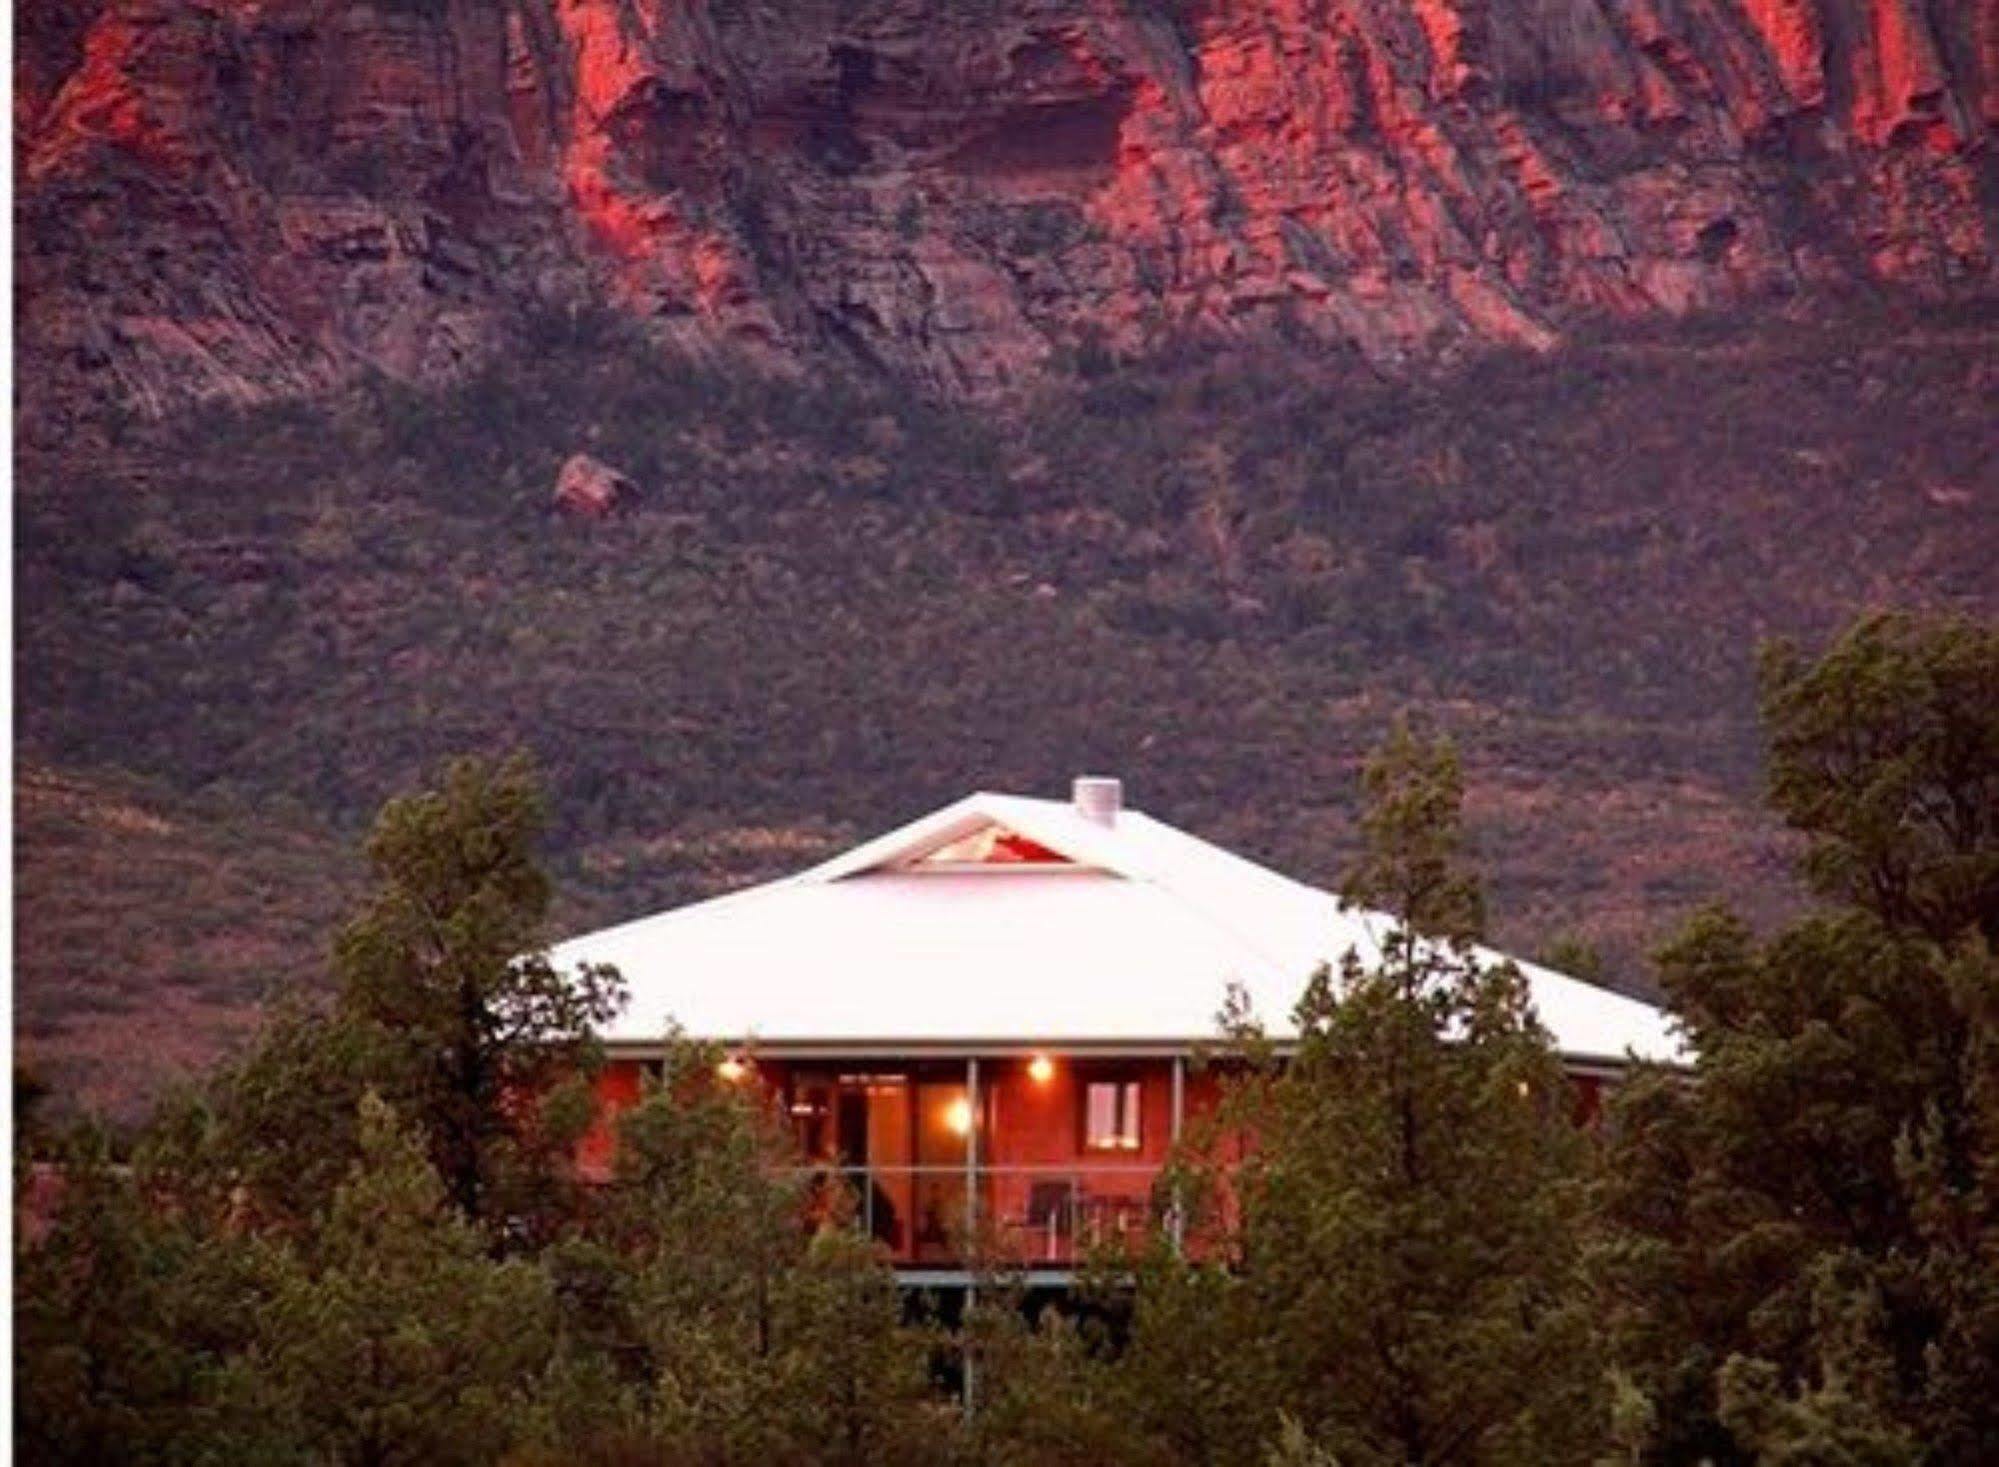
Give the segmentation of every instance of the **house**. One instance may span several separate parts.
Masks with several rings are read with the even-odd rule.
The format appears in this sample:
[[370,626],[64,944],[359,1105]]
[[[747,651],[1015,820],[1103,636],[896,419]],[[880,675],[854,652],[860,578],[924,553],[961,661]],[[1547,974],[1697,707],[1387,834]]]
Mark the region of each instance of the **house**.
[[[606,1118],[633,1101],[673,1030],[725,1046],[724,1079],[767,1087],[791,1119],[804,1156],[851,1179],[866,1227],[884,1242],[908,1282],[961,1281],[960,1240],[974,1227],[1032,1271],[1058,1283],[1089,1240],[1152,1225],[1151,1182],[1188,1119],[1216,1103],[1215,1071],[1188,1062],[1217,1042],[1220,1005],[1233,984],[1276,1042],[1287,1037],[1291,1011],[1313,971],[1348,952],[1374,955],[1392,923],[1124,806],[1118,780],[1082,778],[1068,803],[980,792],[788,878],[573,939],[554,950],[557,964],[611,963],[626,977],[631,1000],[606,1034],[610,1062],[598,1089]],[[1585,1111],[1632,1058],[1677,1061],[1683,1054],[1665,1015],[1655,1007],[1531,964],[1521,965]],[[608,1123],[585,1160],[608,1164]]]

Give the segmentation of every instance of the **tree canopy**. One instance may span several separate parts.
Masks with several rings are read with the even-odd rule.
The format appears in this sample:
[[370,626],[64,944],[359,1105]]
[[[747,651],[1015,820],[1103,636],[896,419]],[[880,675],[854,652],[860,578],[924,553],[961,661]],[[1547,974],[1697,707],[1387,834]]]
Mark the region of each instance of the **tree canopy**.
[[[1239,1034],[1227,1100],[1187,1165],[1192,1194],[1209,1200],[1189,1256],[1162,1249],[1141,1272],[1122,1369],[1133,1416],[1159,1433],[1176,1460],[1259,1462],[1272,1441],[1352,1465],[1587,1461],[1601,1429],[1603,1376],[1588,1347],[1590,1327],[1581,1266],[1585,1228],[1584,1143],[1574,1126],[1569,1088],[1517,968],[1481,957],[1469,944],[1482,922],[1483,898],[1460,823],[1461,782],[1454,750],[1399,728],[1367,770],[1366,849],[1349,890],[1403,918],[1375,958],[1354,953],[1312,982],[1298,1005],[1296,1050],[1279,1063],[1253,1032]],[[1192,1375],[1204,1380],[1197,1393],[1176,1384]]]
[[1999,1221],[1994,1186],[1999,1147],[1993,1104],[1999,977],[1992,950],[1999,896],[1999,631],[1961,620],[1880,616],[1858,623],[1816,660],[1781,646],[1764,659],[1772,803],[1805,838],[1800,872],[1824,904],[1766,938],[1720,909],[1693,921],[1660,951],[1660,976],[1699,1056],[1694,1084],[1656,1075],[1629,1086],[1618,1105],[1604,1199],[1611,1240],[1605,1252],[1618,1348],[1657,1400],[1659,1459],[1975,1463],[1999,1437]]

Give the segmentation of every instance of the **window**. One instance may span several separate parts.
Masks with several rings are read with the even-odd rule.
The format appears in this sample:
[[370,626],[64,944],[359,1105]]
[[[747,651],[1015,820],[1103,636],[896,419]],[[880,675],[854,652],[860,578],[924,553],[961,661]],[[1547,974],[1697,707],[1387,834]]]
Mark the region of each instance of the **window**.
[[1090,1080],[1085,1086],[1083,1119],[1084,1149],[1092,1151],[1137,1151],[1140,1146],[1141,1081],[1133,1079]]

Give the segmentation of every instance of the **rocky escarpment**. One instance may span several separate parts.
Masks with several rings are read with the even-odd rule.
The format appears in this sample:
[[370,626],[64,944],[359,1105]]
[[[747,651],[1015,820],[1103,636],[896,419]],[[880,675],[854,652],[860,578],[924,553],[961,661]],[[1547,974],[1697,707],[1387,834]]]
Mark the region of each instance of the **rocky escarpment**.
[[777,367],[837,355],[949,393],[998,391],[1090,355],[1140,353],[1185,337],[1282,334],[1388,363],[1482,339],[1547,344],[1578,319],[1698,308],[1847,281],[1891,280],[1931,291],[1992,283],[1999,226],[1999,5],[1918,0],[610,0],[27,0],[19,10],[17,251],[23,404],[32,422],[110,401],[158,412],[200,397],[244,400],[321,388],[371,368],[409,379],[444,374],[497,348],[525,305],[608,300],[687,352],[741,351]]

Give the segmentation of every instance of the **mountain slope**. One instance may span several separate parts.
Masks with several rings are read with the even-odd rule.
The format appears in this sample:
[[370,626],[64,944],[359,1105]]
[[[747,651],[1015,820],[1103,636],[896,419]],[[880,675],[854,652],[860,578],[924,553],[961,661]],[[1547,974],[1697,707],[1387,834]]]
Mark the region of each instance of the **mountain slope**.
[[1184,340],[1290,340],[1388,365],[1485,342],[1546,345],[1584,321],[1672,313],[1868,280],[1939,291],[1991,284],[1999,200],[1991,142],[1999,107],[1999,8],[1897,0],[982,0],[32,0],[22,6],[15,106],[21,152],[17,239],[27,423],[52,437],[75,412],[110,403],[160,412],[199,398],[245,401],[319,390],[369,371],[436,381],[507,348],[524,306],[605,300],[687,354],[740,354],[785,371],[830,358],[951,394],[1002,392],[1079,361],[1146,355]]
[[[315,971],[327,914],[353,889],[352,843],[372,809],[458,751],[527,745],[550,783],[567,931],[768,877],[977,787],[1056,793],[1080,770],[1121,773],[1144,808],[1308,878],[1334,884],[1350,851],[1359,759],[1403,709],[1423,714],[1461,740],[1502,943],[1532,954],[1566,933],[1596,943],[1618,982],[1643,983],[1642,952],[1695,903],[1725,897],[1768,915],[1793,900],[1776,831],[1758,808],[1751,658],[1760,636],[1821,636],[1866,605],[1948,605],[1999,612],[1998,306],[1696,322],[1391,379],[1282,352],[1126,367],[999,414],[886,392],[688,370],[611,318],[542,321],[533,347],[438,393],[380,383],[343,400],[128,426],[106,449],[23,456],[18,501],[18,735],[25,758],[74,777],[127,779],[206,813],[186,841],[23,841],[21,1003],[46,1043],[102,1074],[141,1077],[51,933],[98,931],[134,1007],[158,984],[215,1001],[174,1015],[180,1042],[213,1044],[267,977]],[[592,522],[550,512],[558,467],[580,448],[629,473],[643,492],[629,513]],[[211,845],[210,830],[263,903],[203,891],[173,872]],[[190,949],[189,923],[237,934]]]
[[62,1098],[126,1116],[168,1086],[201,1071],[228,1042],[248,1032],[267,993],[282,984],[315,982],[344,904],[359,887],[359,861],[299,811],[234,805],[226,799],[194,798],[116,771],[60,769],[30,757],[15,768],[15,1029],[19,1051]]

